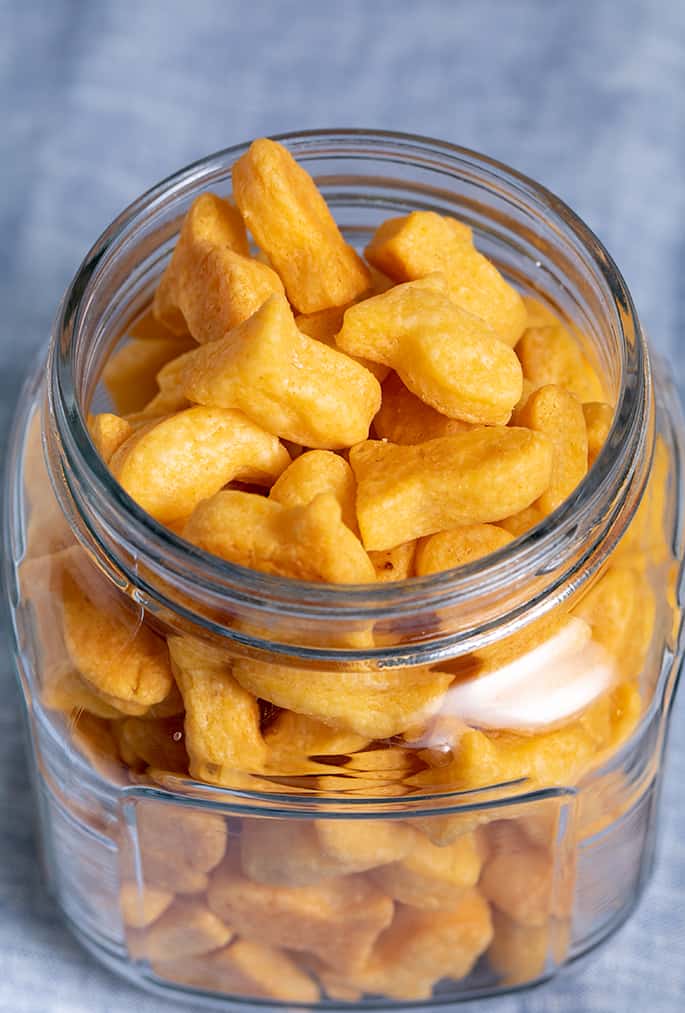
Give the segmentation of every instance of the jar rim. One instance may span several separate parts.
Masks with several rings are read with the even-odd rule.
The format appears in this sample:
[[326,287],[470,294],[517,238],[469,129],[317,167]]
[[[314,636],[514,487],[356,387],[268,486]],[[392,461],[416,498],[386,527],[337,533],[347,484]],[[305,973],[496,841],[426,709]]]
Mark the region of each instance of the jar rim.
[[[204,189],[249,147],[249,142],[227,148],[199,160],[166,178],[136,199],[105,230],[84,259],[64,297],[55,321],[49,365],[49,403],[65,465],[61,477],[71,471],[84,481],[93,507],[126,520],[117,530],[137,559],[149,559],[183,582],[198,586],[217,601],[242,603],[259,613],[291,614],[311,621],[336,619],[353,621],[393,619],[422,610],[458,607],[504,584],[510,585],[550,570],[549,559],[567,559],[565,582],[589,556],[586,532],[593,531],[598,546],[619,511],[631,495],[631,516],[643,490],[635,490],[635,468],[644,451],[651,405],[651,379],[644,337],[628,288],[611,256],[587,225],[556,195],[532,179],[494,159],[446,141],[395,131],[351,129],[288,132],[273,137],[298,154],[325,152],[441,166],[454,172],[465,165],[498,181],[498,185],[540,205],[557,227],[571,235],[592,263],[614,313],[620,341],[621,377],[613,424],[604,449],[574,492],[541,523],[486,558],[442,573],[379,584],[349,585],[315,584],[267,574],[231,563],[194,547],[146,513],[120,487],[93,446],[77,388],[73,352],[84,309],[105,265],[148,214],[191,188]],[[360,656],[359,651],[311,651],[314,657]],[[368,654],[406,662],[406,656],[380,648]],[[553,579],[555,588],[562,585],[558,564]],[[608,548],[593,566],[594,572],[608,552]],[[155,595],[154,588],[143,586],[144,593]],[[267,649],[278,652],[279,646],[270,642]],[[138,576],[125,572],[125,576],[135,583]],[[233,630],[222,633],[241,640]],[[606,508],[610,499],[614,504],[613,513]]]

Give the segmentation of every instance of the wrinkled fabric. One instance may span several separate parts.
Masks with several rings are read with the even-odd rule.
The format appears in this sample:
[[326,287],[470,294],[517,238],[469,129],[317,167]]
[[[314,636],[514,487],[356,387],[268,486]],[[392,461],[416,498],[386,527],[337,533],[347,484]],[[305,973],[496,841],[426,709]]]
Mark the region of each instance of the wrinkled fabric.
[[[681,387],[685,377],[682,339],[685,311],[682,265],[685,257],[685,117],[685,5],[682,0],[548,1],[348,0],[341,4],[291,0],[199,0],[195,3],[67,0],[0,0],[0,236],[0,428],[6,432],[21,379],[36,350],[45,341],[60,295],[91,243],[119,210],[158,179],[208,152],[259,135],[300,128],[354,126],[399,129],[440,137],[483,151],[537,178],[569,202],[605,243],[625,274],[654,345],[671,356]],[[18,718],[19,703],[6,646],[1,655],[0,764],[0,1012],[5,1013],[161,1013],[168,1005],[113,978],[81,950],[65,930],[38,876],[31,800]],[[681,1009],[685,992],[685,814],[678,797],[685,779],[685,703],[675,707],[663,804],[663,828],[657,872],[635,916],[605,948],[541,989],[462,1007],[480,1013],[611,1013],[634,1010],[668,1013]]]

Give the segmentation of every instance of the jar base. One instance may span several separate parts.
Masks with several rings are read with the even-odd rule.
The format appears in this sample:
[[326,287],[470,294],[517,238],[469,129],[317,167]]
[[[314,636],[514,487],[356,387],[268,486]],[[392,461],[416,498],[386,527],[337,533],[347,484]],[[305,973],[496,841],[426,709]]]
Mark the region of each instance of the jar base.
[[222,997],[201,990],[168,983],[156,977],[145,961],[133,964],[123,948],[108,945],[83,931],[82,927],[59,905],[61,915],[69,931],[79,944],[103,966],[119,978],[150,994],[178,1005],[192,1003],[199,1008],[218,1013],[242,1013],[256,1006],[266,1012],[281,1013],[285,1009],[319,1009],[323,1006],[330,1009],[406,1009],[429,1008],[435,1011],[446,1011],[466,1001],[522,992],[538,988],[560,975],[575,974],[598,956],[602,948],[629,920],[639,905],[652,876],[654,865],[653,859],[643,873],[637,892],[613,917],[579,947],[565,963],[544,973],[534,980],[511,986],[500,986],[482,983],[485,975],[490,974],[484,957],[469,976],[473,984],[464,983],[464,992],[444,997],[438,993],[430,1000],[401,1002],[397,1000],[369,999],[361,1003],[345,1003],[334,999],[311,1005],[296,1005],[286,1002],[272,1002],[248,997],[226,996]]

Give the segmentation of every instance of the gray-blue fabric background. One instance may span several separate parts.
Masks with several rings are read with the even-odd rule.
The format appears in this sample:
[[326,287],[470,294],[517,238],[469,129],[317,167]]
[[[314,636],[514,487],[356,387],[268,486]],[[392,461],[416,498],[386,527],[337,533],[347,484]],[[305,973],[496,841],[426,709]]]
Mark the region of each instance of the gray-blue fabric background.
[[[19,385],[33,353],[45,340],[59,297],[86,250],[112,217],[150,184],[205,153],[255,136],[300,128],[343,126],[394,128],[441,137],[491,154],[542,181],[569,202],[602,238],[626,276],[654,344],[669,354],[683,382],[682,330],[685,323],[685,0],[483,0],[460,2],[433,0],[166,0],[0,0],[0,431],[6,431]],[[18,706],[6,649],[2,649],[0,667],[0,1009],[4,1013],[160,1013],[167,1005],[114,979],[81,951],[64,929],[38,878],[29,793],[17,720]],[[682,699],[675,712],[664,802],[661,853],[655,878],[633,920],[598,955],[539,990],[470,1006],[485,1013],[613,1013],[625,1011],[672,1013],[685,1007],[685,708]]]

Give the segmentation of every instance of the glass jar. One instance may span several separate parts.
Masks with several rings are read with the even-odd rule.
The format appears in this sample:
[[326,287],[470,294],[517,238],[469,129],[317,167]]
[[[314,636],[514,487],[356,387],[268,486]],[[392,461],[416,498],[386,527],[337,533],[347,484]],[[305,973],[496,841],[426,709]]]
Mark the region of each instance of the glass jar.
[[[264,575],[206,555],[145,514],[114,481],[87,434],[87,414],[110,405],[101,381],[105,363],[146,309],[191,201],[203,190],[229,194],[231,167],[246,147],[232,148],[197,163],[149,191],[113,222],[87,257],[61,303],[49,352],[24,388],[11,445],[6,518],[7,582],[27,722],[47,881],[72,931],[96,957],[127,979],[162,995],[224,1008],[248,999],[277,1005],[447,1003],[545,979],[612,933],[634,908],[652,868],[663,755],[681,656],[679,574],[683,553],[681,416],[669,373],[658,359],[650,361],[631,298],[611,258],[584,224],[550,192],[496,162],[448,144],[399,134],[338,131],[286,135],[282,140],[315,178],[349,241],[361,248],[383,218],[420,208],[453,215],[472,226],[479,246],[520,289],[560,315],[600,374],[615,415],[606,443],[578,489],[550,517],[482,561],[432,576],[358,587],[313,585]],[[486,717],[469,717],[463,686],[513,668],[536,676],[537,703],[554,699],[561,708],[555,722],[541,718],[530,690],[517,700],[486,699]],[[576,705],[554,695],[571,666]],[[175,682],[194,690],[185,707]]]

